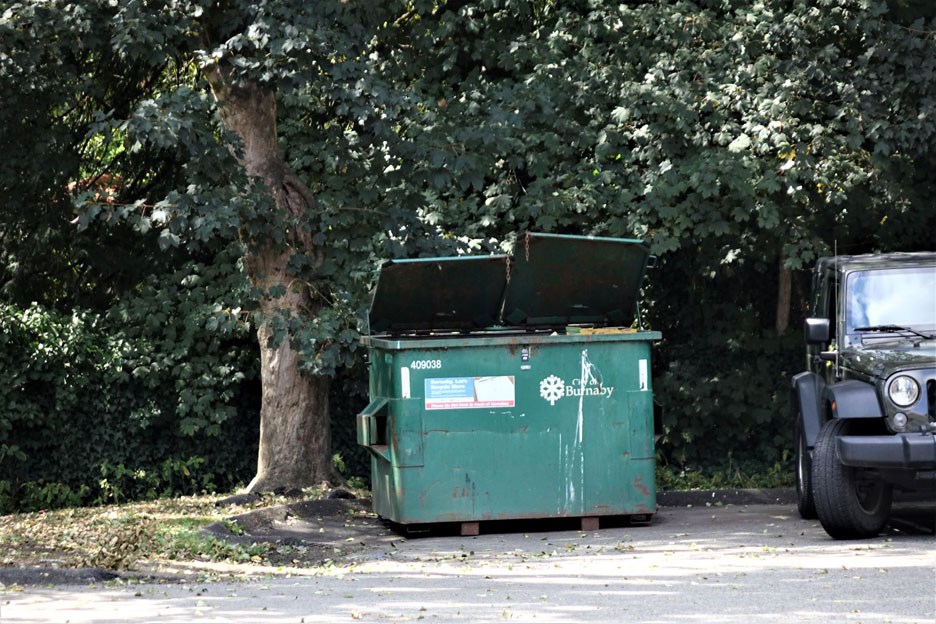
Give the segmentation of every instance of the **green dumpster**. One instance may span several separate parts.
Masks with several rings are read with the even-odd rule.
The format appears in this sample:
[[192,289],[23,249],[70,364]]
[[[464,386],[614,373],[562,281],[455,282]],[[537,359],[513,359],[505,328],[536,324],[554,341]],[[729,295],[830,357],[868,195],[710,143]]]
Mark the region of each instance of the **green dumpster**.
[[597,528],[601,516],[650,516],[655,512],[654,441],[650,348],[659,332],[631,330],[640,286],[649,256],[645,244],[636,240],[529,234],[518,243],[516,255],[390,261],[382,265],[369,316],[370,333],[362,339],[368,350],[370,403],[357,417],[357,438],[370,454],[374,512],[400,525],[459,522],[463,534],[477,534],[480,521],[566,517],[581,518],[583,529]]

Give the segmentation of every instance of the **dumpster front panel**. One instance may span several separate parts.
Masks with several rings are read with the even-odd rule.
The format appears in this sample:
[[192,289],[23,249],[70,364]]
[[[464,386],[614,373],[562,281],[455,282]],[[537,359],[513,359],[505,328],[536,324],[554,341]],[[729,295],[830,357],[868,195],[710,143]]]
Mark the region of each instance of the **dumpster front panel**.
[[652,442],[652,391],[649,374],[649,344],[660,335],[647,332],[583,336],[529,334],[443,339],[368,340],[370,348],[372,391],[386,392],[385,447],[371,447],[375,512],[401,524],[459,521],[577,516],[646,514],[655,512],[654,464]]

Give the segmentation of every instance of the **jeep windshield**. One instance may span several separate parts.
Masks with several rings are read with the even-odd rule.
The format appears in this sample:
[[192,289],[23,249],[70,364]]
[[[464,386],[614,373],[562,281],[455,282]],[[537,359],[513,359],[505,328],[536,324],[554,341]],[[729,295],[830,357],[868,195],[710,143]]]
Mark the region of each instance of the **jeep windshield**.
[[936,339],[936,267],[902,267],[896,268],[855,271],[847,275],[845,291],[845,346],[852,344],[859,345],[882,341]]

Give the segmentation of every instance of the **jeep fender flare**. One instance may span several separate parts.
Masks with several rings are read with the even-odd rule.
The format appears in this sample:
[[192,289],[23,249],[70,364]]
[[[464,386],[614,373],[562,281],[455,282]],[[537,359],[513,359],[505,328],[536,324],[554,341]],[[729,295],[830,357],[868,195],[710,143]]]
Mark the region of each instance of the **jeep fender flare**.
[[853,379],[840,382],[826,386],[823,392],[823,403],[829,405],[832,417],[836,419],[856,419],[883,418],[884,414],[873,384]]
[[792,377],[792,392],[791,405],[798,409],[802,419],[807,446],[811,449],[814,445],[819,432],[826,419],[821,406],[821,401],[826,384],[824,379],[818,374],[811,372],[802,372]]

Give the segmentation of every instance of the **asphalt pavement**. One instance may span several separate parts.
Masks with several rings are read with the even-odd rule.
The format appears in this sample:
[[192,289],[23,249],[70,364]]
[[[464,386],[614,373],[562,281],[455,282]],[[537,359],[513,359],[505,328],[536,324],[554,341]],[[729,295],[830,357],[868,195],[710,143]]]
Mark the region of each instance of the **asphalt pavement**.
[[421,537],[403,537],[381,525],[341,538],[341,543],[357,547],[342,562],[313,569],[254,570],[249,580],[206,582],[194,573],[172,583],[140,583],[122,580],[74,585],[7,587],[0,594],[0,623],[60,622],[110,624],[129,622],[187,623],[192,622],[283,623],[453,621],[480,622],[601,622],[670,623],[833,622],[923,624],[936,623],[936,508],[931,504],[903,504],[882,536],[870,540],[842,541],[831,540],[816,521],[803,521],[786,497],[746,502],[740,496],[697,496],[662,507],[648,526],[621,524],[587,532],[554,523],[509,523],[473,538],[439,532]]

